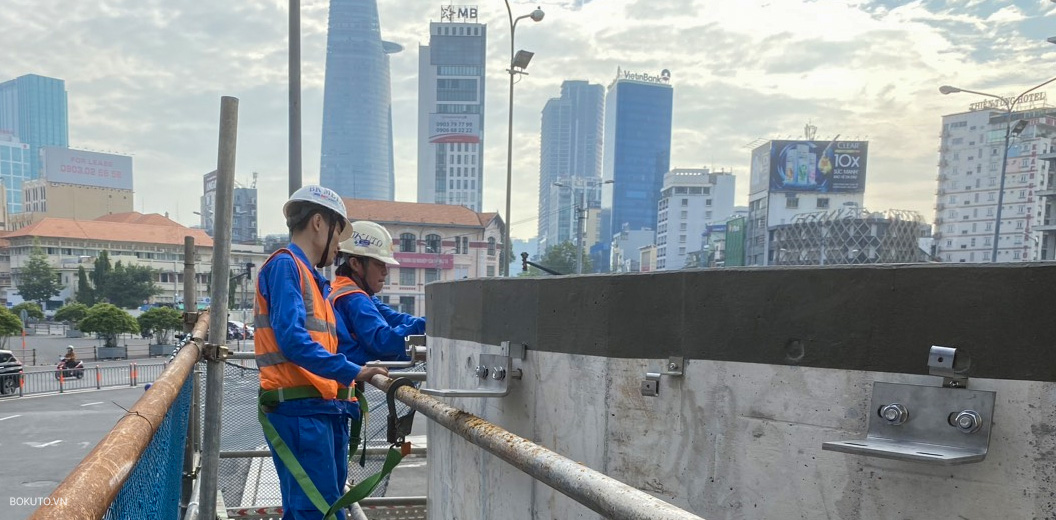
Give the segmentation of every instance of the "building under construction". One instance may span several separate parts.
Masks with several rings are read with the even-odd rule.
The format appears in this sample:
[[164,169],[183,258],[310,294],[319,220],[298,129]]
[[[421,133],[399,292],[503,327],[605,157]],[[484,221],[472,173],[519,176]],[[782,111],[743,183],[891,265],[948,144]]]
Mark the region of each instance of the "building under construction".
[[921,215],[913,211],[893,210],[874,212],[858,207],[846,207],[835,210],[797,215],[791,223],[771,228],[770,265],[825,265],[848,264],[911,263],[927,261],[931,256],[919,246],[919,239],[930,235],[930,229]]

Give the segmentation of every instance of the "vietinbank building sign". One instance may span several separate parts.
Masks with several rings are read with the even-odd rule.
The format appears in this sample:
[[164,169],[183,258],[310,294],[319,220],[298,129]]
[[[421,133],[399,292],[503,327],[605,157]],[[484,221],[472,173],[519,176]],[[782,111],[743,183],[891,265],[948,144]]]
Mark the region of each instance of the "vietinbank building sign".
[[641,82],[661,84],[666,85],[670,83],[671,73],[668,69],[663,69],[659,75],[655,75],[647,73],[633,72],[620,69],[617,73],[617,79],[636,81]]
[[770,150],[770,192],[808,191],[812,192],[857,193],[864,192],[866,175],[868,142],[864,141],[773,141]]

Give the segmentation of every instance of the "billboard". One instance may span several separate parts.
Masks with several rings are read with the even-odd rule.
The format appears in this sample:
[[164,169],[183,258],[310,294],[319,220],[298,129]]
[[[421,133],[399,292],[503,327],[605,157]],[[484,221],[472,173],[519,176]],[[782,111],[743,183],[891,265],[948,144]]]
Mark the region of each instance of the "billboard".
[[477,144],[481,142],[480,133],[479,114],[430,114],[428,143],[464,143]]
[[41,151],[43,176],[48,182],[73,184],[116,189],[132,190],[133,186],[132,157],[71,149],[59,147],[42,147]]
[[829,142],[819,141],[772,141],[770,149],[770,192],[792,192],[796,191],[846,193],[861,193],[865,189],[867,153],[868,143],[864,141],[834,141]]
[[725,239],[725,259],[724,264],[726,267],[745,266],[746,224],[746,218],[740,217],[726,222]]
[[769,186],[770,168],[770,155],[771,147],[770,142],[752,149],[752,154],[750,170],[750,193],[754,194],[759,192],[766,191]]

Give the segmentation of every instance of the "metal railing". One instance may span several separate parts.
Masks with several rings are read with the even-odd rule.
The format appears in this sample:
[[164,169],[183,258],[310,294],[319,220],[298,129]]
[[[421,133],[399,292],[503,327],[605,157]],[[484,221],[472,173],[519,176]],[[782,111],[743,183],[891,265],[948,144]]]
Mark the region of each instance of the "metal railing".
[[26,371],[21,374],[17,396],[51,393],[62,393],[70,391],[129,386],[133,387],[154,382],[162,373],[166,365],[162,363],[139,364],[131,363],[126,366],[93,366],[80,369]]

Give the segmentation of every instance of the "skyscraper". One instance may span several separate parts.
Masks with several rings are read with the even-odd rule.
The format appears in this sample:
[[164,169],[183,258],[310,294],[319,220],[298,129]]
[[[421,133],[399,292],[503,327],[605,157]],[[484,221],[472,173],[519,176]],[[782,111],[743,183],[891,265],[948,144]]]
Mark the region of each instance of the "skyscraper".
[[445,6],[441,12],[441,22],[431,22],[429,46],[420,46],[419,55],[418,181],[418,202],[461,205],[478,212],[482,210],[483,176],[483,133],[485,86],[486,25],[477,22],[476,8],[453,6]]
[[[604,118],[604,87],[585,81],[564,81],[561,87],[561,97],[549,99],[542,112],[538,234],[540,255],[548,248],[567,241],[575,241],[577,225],[574,206],[585,205],[581,210],[600,206],[600,184],[602,169]],[[584,242],[583,246],[588,249],[592,244]],[[566,186],[554,186],[555,181]]]
[[[53,146],[68,147],[68,119],[67,96],[63,80],[30,74],[0,84],[0,130],[10,133],[22,143],[28,145],[28,159],[29,169],[18,174],[13,170],[8,172],[0,171],[5,187],[8,191],[9,213],[21,212],[21,179],[38,179],[40,167],[39,149],[43,146]],[[18,201],[12,200],[13,195]]]
[[346,197],[383,200],[393,200],[395,189],[393,157],[389,55],[403,50],[398,44],[381,40],[376,0],[331,0],[329,16],[320,173],[320,183]]
[[[658,201],[665,173],[669,170],[670,156],[673,91],[670,81],[670,72],[664,69],[659,76],[618,70],[617,77],[608,87],[605,110],[604,165],[603,176],[605,181],[613,180],[613,184],[604,184],[602,191],[602,243],[625,230],[633,231],[653,228],[657,222]],[[609,265],[608,254],[603,254],[602,265]]]

